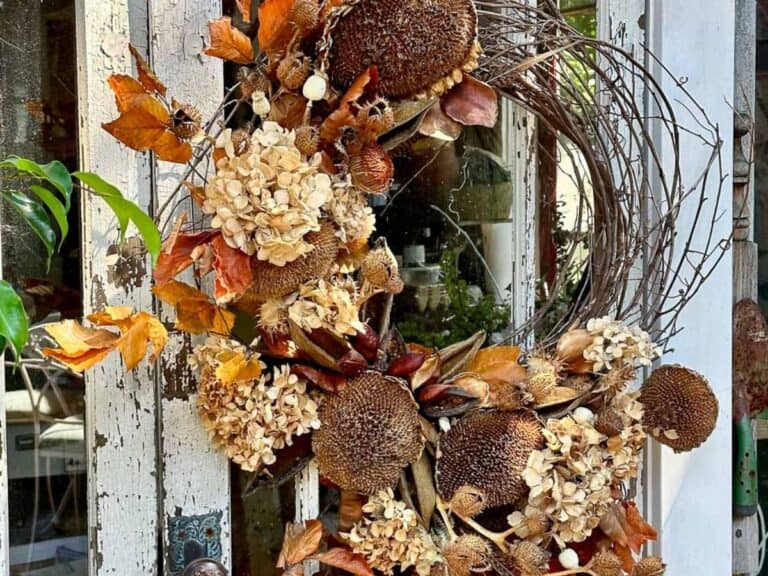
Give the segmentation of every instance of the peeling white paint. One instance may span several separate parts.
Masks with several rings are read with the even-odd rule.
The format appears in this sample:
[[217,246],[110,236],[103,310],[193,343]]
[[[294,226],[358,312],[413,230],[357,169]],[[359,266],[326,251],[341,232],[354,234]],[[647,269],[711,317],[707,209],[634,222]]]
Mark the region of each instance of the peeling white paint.
[[[85,376],[87,413],[86,418],[88,450],[88,518],[90,530],[90,574],[97,576],[131,576],[157,573],[157,496],[156,391],[151,367],[144,365],[127,374],[119,356],[115,354]],[[105,80],[112,73],[131,73],[132,65],[126,48],[129,41],[140,46],[147,43],[146,13],[141,0],[77,0],[78,82],[81,161],[83,169],[96,172],[116,185],[126,197],[146,208],[150,205],[150,170],[146,158],[118,144],[100,125],[116,117],[114,99]],[[130,305],[137,309],[148,309],[152,302],[149,283],[143,279],[117,286],[108,281],[107,252],[118,239],[118,226],[114,217],[101,200],[83,194],[82,208],[84,307],[86,314],[107,303]]]

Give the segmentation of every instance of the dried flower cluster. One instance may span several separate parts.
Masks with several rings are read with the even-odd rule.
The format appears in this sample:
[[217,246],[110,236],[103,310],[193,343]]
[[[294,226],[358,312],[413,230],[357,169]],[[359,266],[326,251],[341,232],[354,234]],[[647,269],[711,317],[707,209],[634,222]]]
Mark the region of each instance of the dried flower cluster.
[[213,215],[210,225],[221,230],[226,241],[229,245],[277,266],[283,266],[310,252],[314,246],[305,240],[307,233],[320,230],[321,210],[333,195],[333,182],[330,176],[319,171],[320,156],[316,155],[307,161],[295,145],[295,133],[273,122],[265,122],[261,128],[255,130],[244,153],[239,154],[233,142],[231,129],[225,130],[217,141],[217,147],[223,149],[224,155],[217,161],[217,173],[210,178],[205,189],[204,213]]
[[[569,542],[582,542],[588,538],[613,500],[612,488],[622,481],[636,476],[639,459],[645,436],[641,426],[642,406],[629,394],[619,394],[607,409],[616,411],[621,428],[618,434],[609,437],[596,429],[591,419],[569,415],[562,418],[548,420],[543,432],[547,448],[532,452],[523,476],[530,489],[526,514],[513,514],[509,519],[511,525],[521,536],[525,533],[530,519],[536,517],[536,510],[545,514],[551,522],[552,535],[561,546]],[[527,535],[537,541],[542,534],[533,531]]]
[[325,209],[338,226],[338,234],[343,243],[350,244],[366,242],[374,231],[376,222],[373,212],[368,203],[367,195],[353,187],[347,181],[335,180],[333,188],[333,193]]
[[244,347],[220,338],[211,338],[205,345],[197,348],[192,363],[200,370],[201,376],[199,387],[198,407],[204,426],[209,432],[215,445],[223,447],[228,457],[247,471],[261,471],[276,460],[275,452],[292,444],[294,437],[306,434],[319,427],[317,395],[307,391],[306,382],[290,372],[290,366],[275,367],[271,377],[257,370],[229,383],[222,382],[221,376],[233,360],[242,366],[240,359],[258,361],[258,356],[248,358],[243,356]]
[[430,536],[420,523],[417,514],[404,503],[395,499],[393,491],[389,489],[380,492],[370,498],[363,508],[364,516],[362,520],[354,525],[350,532],[342,535],[348,540],[354,552],[365,557],[371,567],[387,574],[393,574],[396,568],[403,570],[413,566],[418,576],[428,576],[433,565],[442,561],[440,552]]
[[591,343],[585,350],[583,355],[586,360],[593,362],[593,371],[598,372],[616,367],[641,365],[650,366],[653,360],[661,356],[661,349],[652,342],[649,334],[636,326],[630,327],[620,321],[607,317],[589,320],[587,324],[587,330],[593,338]]

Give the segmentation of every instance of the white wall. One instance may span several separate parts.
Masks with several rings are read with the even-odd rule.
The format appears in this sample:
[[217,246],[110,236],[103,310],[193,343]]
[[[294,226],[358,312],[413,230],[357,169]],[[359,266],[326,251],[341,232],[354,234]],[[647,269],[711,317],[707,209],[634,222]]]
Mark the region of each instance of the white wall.
[[[668,573],[677,576],[699,575],[723,576],[731,573],[731,345],[732,268],[730,254],[685,311],[680,323],[686,329],[673,340],[674,352],[664,358],[664,363],[682,363],[707,376],[719,399],[721,409],[717,430],[705,445],[689,455],[675,455],[667,447],[656,451],[654,469],[658,490],[653,495],[662,526],[661,552],[669,567]],[[702,105],[714,123],[719,125],[721,137],[724,141],[722,152],[724,170],[729,173],[732,165],[732,98],[734,87],[734,2],[721,0],[649,0],[650,43],[654,52],[678,78],[687,77],[686,87]],[[689,182],[699,174],[711,153],[689,136],[682,145],[682,165],[684,180]],[[720,206],[719,237],[728,237],[732,227],[731,180],[723,187],[726,194]],[[686,223],[690,221],[695,206],[690,205],[681,216],[680,241],[685,239]],[[709,210],[713,209],[717,182],[712,182]],[[672,79],[666,79],[666,86],[672,90]],[[685,112],[678,109],[685,123]]]

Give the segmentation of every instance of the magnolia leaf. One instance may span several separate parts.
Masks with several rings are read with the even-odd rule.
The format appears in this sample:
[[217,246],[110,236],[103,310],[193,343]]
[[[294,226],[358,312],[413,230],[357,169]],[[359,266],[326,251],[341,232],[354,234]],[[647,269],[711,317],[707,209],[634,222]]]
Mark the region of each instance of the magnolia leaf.
[[442,98],[441,106],[446,115],[451,119],[465,126],[480,126],[492,128],[496,125],[498,118],[498,95],[493,87],[466,74],[463,81]]
[[51,224],[48,214],[42,205],[33,199],[21,193],[9,190],[4,192],[2,197],[20,214],[30,228],[32,229],[42,242],[46,250],[48,265],[54,252],[56,244],[56,234]]
[[159,230],[152,219],[132,201],[125,199],[118,189],[95,174],[87,172],[76,172],[72,174],[84,184],[89,187],[91,191],[105,201],[118,219],[121,235],[121,242],[125,237],[128,226],[131,221],[138,231],[148,251],[152,255],[153,262],[157,260],[161,247],[161,238]]
[[72,177],[64,164],[58,161],[54,161],[47,164],[41,165],[31,160],[15,156],[11,156],[0,163],[0,168],[12,168],[18,171],[48,182],[61,194],[64,200],[64,205],[67,212],[69,211],[73,189]]
[[480,350],[467,368],[467,371],[475,374],[480,378],[493,386],[519,381],[527,378],[527,370],[517,362],[521,353],[519,347],[497,346]]
[[2,336],[4,348],[6,343],[10,343],[14,350],[17,362],[20,360],[22,351],[28,340],[28,319],[21,299],[10,284],[4,280],[0,280],[0,336]]
[[311,558],[322,563],[348,572],[356,576],[374,576],[374,572],[368,564],[364,557],[353,552],[348,548],[336,547],[325,552],[314,556]]
[[215,288],[215,299],[217,303],[224,303],[229,302],[245,293],[253,282],[253,274],[250,262],[250,257],[239,249],[230,247],[221,235],[214,237],[211,243],[214,253],[214,260],[213,267],[216,273]]
[[50,211],[56,221],[60,231],[60,238],[58,247],[59,251],[68,234],[69,226],[67,215],[67,209],[58,198],[56,195],[46,188],[38,185],[30,185],[30,189]]
[[232,26],[231,17],[223,17],[219,19],[210,21],[208,25],[211,39],[211,45],[204,52],[205,54],[244,65],[251,64],[254,59],[253,47],[250,38],[240,31]]
[[272,57],[285,50],[293,35],[296,27],[291,20],[291,16],[296,0],[265,0],[260,3],[258,14],[259,19],[258,42],[260,50]]
[[457,140],[462,132],[462,125],[447,116],[439,105],[435,105],[426,113],[422,119],[418,129],[420,134],[439,140],[449,142]]
[[277,567],[285,569],[302,562],[317,551],[323,536],[323,528],[322,523],[318,520],[310,520],[302,524],[300,523],[288,523],[285,528],[284,538],[282,548],[277,563]]
[[486,332],[480,331],[467,339],[449,346],[439,351],[442,363],[441,378],[444,379],[449,378],[461,372],[465,371],[466,367],[472,362],[485,342],[486,338]]
[[131,53],[135,58],[138,70],[139,81],[148,91],[157,93],[161,95],[165,96],[167,89],[165,85],[158,79],[156,75],[142,55],[133,45],[129,45],[129,49]]

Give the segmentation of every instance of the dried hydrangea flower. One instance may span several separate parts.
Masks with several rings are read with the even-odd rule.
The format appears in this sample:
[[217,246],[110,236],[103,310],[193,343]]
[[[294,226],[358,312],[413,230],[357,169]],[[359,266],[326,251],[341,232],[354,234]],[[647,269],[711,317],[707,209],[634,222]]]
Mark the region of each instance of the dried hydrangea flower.
[[320,171],[320,156],[316,155],[307,160],[295,146],[295,133],[284,129],[274,122],[267,122],[253,133],[246,152],[238,156],[230,130],[224,130],[215,144],[225,153],[217,162],[217,171],[206,185],[203,212],[212,215],[211,225],[221,230],[225,240],[229,245],[277,266],[283,266],[312,251],[313,245],[304,238],[310,232],[319,230],[323,207],[331,199],[333,179]]
[[208,431],[215,446],[224,450],[228,457],[247,471],[260,471],[276,461],[276,452],[292,443],[294,438],[319,428],[318,407],[319,396],[308,391],[306,381],[291,373],[288,365],[276,367],[271,376],[264,373],[255,378],[224,384],[216,375],[216,371],[231,352],[240,354],[242,349],[229,347],[228,343],[222,339],[218,342],[210,342],[196,349],[194,364],[201,372],[201,380],[198,389],[198,409],[204,426]]
[[[530,489],[525,518],[539,511],[551,521],[551,530],[556,541],[562,546],[570,542],[582,542],[588,538],[613,500],[612,488],[624,481],[637,476],[641,450],[645,441],[645,434],[641,426],[642,406],[637,400],[637,394],[620,393],[613,398],[608,407],[618,416],[619,434],[609,437],[597,430],[592,419],[575,420],[572,416],[549,419],[543,432],[546,442],[546,448],[531,453],[523,476]],[[508,519],[512,528],[524,525],[522,514],[513,514]]]
[[340,335],[353,335],[365,331],[365,326],[359,319],[359,311],[357,303],[357,289],[355,284],[350,278],[338,277],[327,280],[319,279],[307,283],[301,286],[297,294],[290,296],[286,299],[288,315],[290,319],[305,330],[310,331],[323,328],[334,332]]
[[334,181],[333,193],[325,209],[332,218],[338,227],[338,235],[344,244],[348,244],[367,241],[375,229],[375,217],[369,205],[366,194],[352,187],[348,179]]
[[412,566],[419,576],[428,576],[433,565],[442,562],[441,554],[428,532],[420,524],[417,514],[403,502],[396,500],[392,489],[386,489],[369,498],[363,508],[364,518],[354,525],[350,532],[341,534],[349,543],[355,553],[363,556],[372,568],[390,575],[398,568],[403,571]]
[[593,363],[593,370],[597,372],[628,366],[634,366],[638,365],[649,366],[653,360],[661,355],[661,349],[652,342],[649,334],[638,327],[628,327],[620,321],[607,317],[588,320],[587,330],[593,337],[592,343],[585,349],[583,354],[585,359]]

